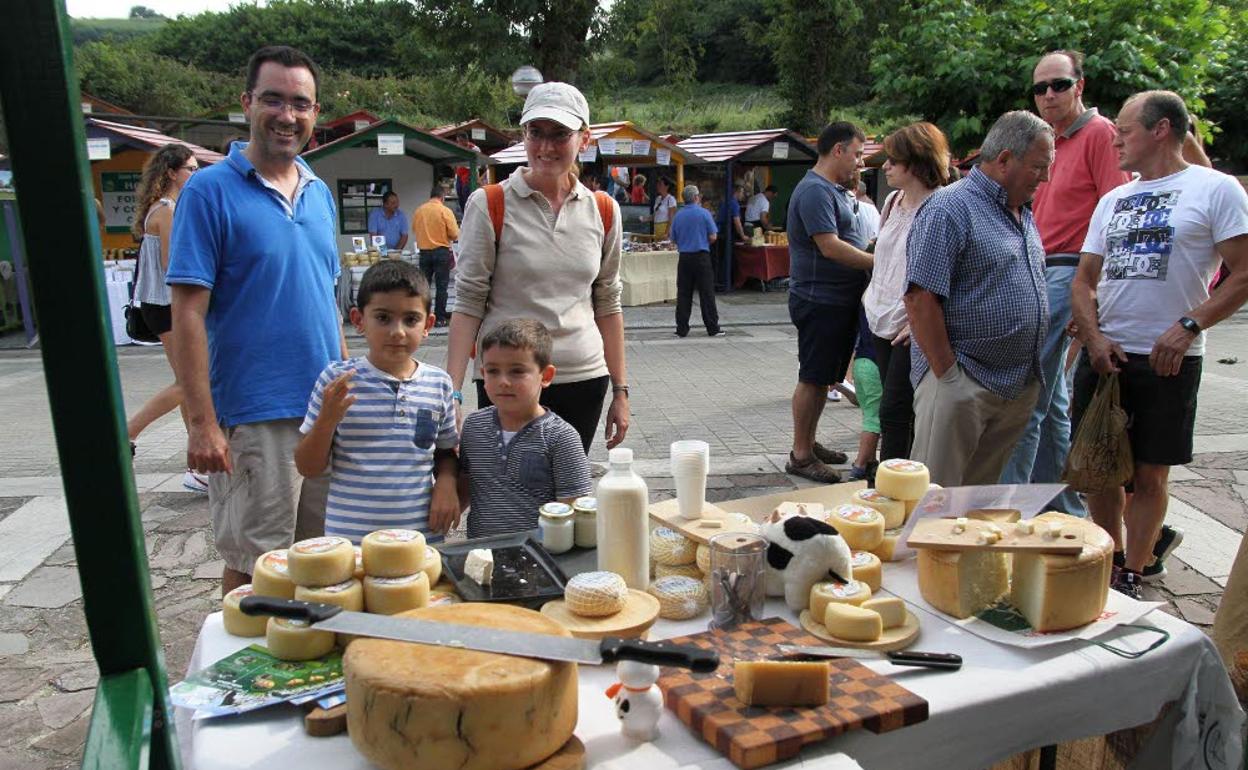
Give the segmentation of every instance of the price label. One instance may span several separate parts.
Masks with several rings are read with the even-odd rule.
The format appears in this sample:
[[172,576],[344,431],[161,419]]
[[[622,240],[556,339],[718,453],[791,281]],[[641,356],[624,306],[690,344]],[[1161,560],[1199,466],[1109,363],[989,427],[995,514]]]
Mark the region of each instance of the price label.
[[89,160],[106,160],[111,158],[111,147],[109,139],[106,137],[99,138],[87,138],[87,151]]
[[365,236],[352,236],[352,244],[354,252],[358,254],[366,253],[367,249],[367,241]]
[[614,155],[618,154],[617,145],[617,141],[613,139],[599,139],[597,145],[600,153],[603,155]]
[[587,149],[579,153],[578,156],[579,161],[583,163],[588,163],[593,162],[596,160],[598,152],[598,147],[595,145],[590,145]]
[[383,156],[392,155],[404,155],[404,135],[400,134],[378,134],[377,138],[378,154]]
[[646,156],[650,154],[651,142],[648,140],[632,140],[631,154],[635,156]]

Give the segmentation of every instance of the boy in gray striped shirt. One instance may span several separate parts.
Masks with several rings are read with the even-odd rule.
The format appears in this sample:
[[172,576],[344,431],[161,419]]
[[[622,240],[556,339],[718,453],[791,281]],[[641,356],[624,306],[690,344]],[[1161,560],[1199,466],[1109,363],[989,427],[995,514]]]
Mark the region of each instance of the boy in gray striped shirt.
[[479,345],[485,391],[492,404],[473,413],[464,420],[460,444],[461,494],[465,483],[472,503],[467,522],[468,536],[472,538],[536,529],[540,505],[557,500],[569,503],[592,490],[589,463],[577,431],[538,401],[556,373],[551,362],[552,339],[546,328],[535,320],[521,319],[505,322],[488,332]]

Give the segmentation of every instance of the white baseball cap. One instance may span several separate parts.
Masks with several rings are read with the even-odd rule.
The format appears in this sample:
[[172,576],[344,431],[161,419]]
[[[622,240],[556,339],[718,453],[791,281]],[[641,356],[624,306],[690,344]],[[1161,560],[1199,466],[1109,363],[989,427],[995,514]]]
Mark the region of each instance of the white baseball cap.
[[586,99],[579,90],[570,84],[559,82],[547,82],[535,86],[527,96],[520,123],[524,125],[532,121],[541,119],[552,120],[572,130],[576,131],[589,124],[589,109]]

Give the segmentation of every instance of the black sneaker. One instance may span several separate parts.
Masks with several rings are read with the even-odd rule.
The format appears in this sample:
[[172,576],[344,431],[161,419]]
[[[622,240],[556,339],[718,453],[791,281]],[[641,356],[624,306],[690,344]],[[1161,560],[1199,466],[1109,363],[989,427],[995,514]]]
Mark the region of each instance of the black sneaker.
[[1153,549],[1154,561],[1145,567],[1141,574],[1143,579],[1148,583],[1163,578],[1167,573],[1164,563],[1165,559],[1171,555],[1183,541],[1184,535],[1182,530],[1167,525],[1163,525]]
[[1140,574],[1124,568],[1114,570],[1110,588],[1136,601],[1142,601],[1142,579]]

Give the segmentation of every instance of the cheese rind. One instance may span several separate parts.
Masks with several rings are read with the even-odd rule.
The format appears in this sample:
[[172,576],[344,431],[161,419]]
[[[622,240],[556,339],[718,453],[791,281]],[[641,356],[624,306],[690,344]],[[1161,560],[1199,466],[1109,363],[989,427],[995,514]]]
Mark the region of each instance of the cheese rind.
[[851,557],[852,579],[866,584],[872,593],[880,590],[882,578],[882,565],[879,557],[868,551],[853,551]]
[[880,544],[873,548],[867,550],[878,557],[882,562],[890,562],[895,560],[896,554],[896,546],[901,536],[902,528],[886,530]]
[[829,604],[839,603],[859,605],[871,598],[872,591],[865,583],[855,580],[848,583],[842,583],[831,581],[816,583],[810,590],[809,608],[813,618],[822,619],[826,608]]
[[906,621],[907,613],[904,602],[896,597],[880,597],[870,599],[862,603],[861,607],[875,612],[880,615],[885,630],[902,626]]
[[295,586],[289,574],[287,554],[287,548],[263,553],[257,560],[253,571],[252,582],[253,591],[256,595],[277,597],[287,599],[293,599]]
[[327,536],[297,542],[287,550],[287,564],[291,580],[298,586],[321,586],[337,584],[352,578],[355,568],[355,556],[352,544],[345,537]]
[[881,462],[876,471],[876,488],[882,494],[895,500],[910,501],[920,500],[928,491],[930,480],[929,471],[923,463],[907,459],[895,458]]
[[733,673],[735,695],[743,704],[755,706],[819,706],[828,703],[830,664],[826,661],[750,661],[736,660]]
[[695,564],[700,571],[704,574],[709,574],[711,570],[710,561],[710,547],[704,544],[699,544],[696,549]]
[[254,594],[253,584],[245,584],[234,589],[223,597],[223,622],[225,630],[232,635],[244,637],[260,637],[265,636],[268,616],[254,616],[243,614],[238,606],[241,599]]
[[1091,521],[1055,512],[1049,512],[1034,518],[1037,527],[1056,527],[1082,538],[1083,550],[1077,555],[1018,553],[1014,555],[1010,595],[1010,601],[1023,615],[1035,631],[1042,632],[1065,630],[1084,625],[1096,619],[1104,609],[1112,567],[1113,541],[1107,532]]
[[850,504],[842,504],[832,510],[828,523],[834,527],[852,550],[869,550],[876,547],[882,542],[885,530],[884,518],[877,510],[865,506]]
[[962,552],[920,549],[917,558],[919,588],[924,599],[935,608],[956,618],[967,618],[992,605],[1009,590],[1009,565],[1005,553],[993,551],[966,551]]
[[[921,499],[918,499],[905,501],[905,512],[907,520],[911,516]],[[940,484],[929,483],[927,492],[943,488]]]
[[422,571],[407,576],[397,577],[381,577],[367,576],[363,582],[364,602],[368,612],[379,614],[390,615],[427,606],[430,602],[430,586],[427,574]]
[[364,596],[361,581],[352,578],[339,584],[318,587],[304,586],[297,586],[295,590],[294,599],[301,601],[316,602],[336,605],[350,611],[359,612],[364,611]]
[[430,586],[436,585],[440,579],[443,567],[441,555],[436,549],[431,546],[426,545],[423,571],[427,575]]
[[[344,655],[349,737],[364,758],[383,770],[519,770],[533,766],[553,754],[571,738],[577,719],[577,664],[503,655],[444,646],[418,645],[380,639],[360,638],[351,643]],[[400,615],[413,618],[568,637],[569,633],[553,620],[533,611],[502,604],[465,603],[448,606],[428,607]]]
[[648,592],[659,600],[660,607],[659,616],[666,619],[680,620],[692,618],[706,610],[709,605],[709,597],[706,585],[700,580],[683,576],[669,576],[655,579],[649,586]]
[[375,577],[402,577],[422,570],[426,559],[425,538],[419,531],[408,529],[383,529],[366,534],[361,543],[365,573]]
[[665,527],[656,527],[651,531],[649,547],[651,557],[655,563],[671,566],[678,566],[695,563],[696,558],[696,543],[675,530]]
[[353,549],[355,553],[355,568],[353,574],[354,579],[362,581],[366,574],[363,565],[363,556],[361,546],[355,545]]
[[841,639],[858,642],[870,642],[877,641],[883,633],[883,623],[881,615],[874,611],[850,604],[832,603],[827,606],[823,618],[824,624],[830,634]]
[[905,502],[885,496],[875,489],[862,489],[853,494],[851,501],[854,504],[872,508],[880,512],[884,519],[886,530],[900,527],[904,524],[906,516]]
[[489,586],[492,581],[492,574],[494,566],[494,558],[491,549],[471,549],[468,554],[465,561],[464,570],[465,575],[475,582],[484,587]]
[[564,598],[568,610],[574,614],[585,617],[605,617],[613,615],[624,609],[628,596],[628,588],[623,578],[618,574],[607,571],[593,571],[575,575],[566,584]]
[[319,658],[327,654],[334,648],[335,634],[329,631],[322,631],[309,628],[307,623],[300,621],[269,617],[266,626],[266,647],[273,656],[283,660],[298,661]]

